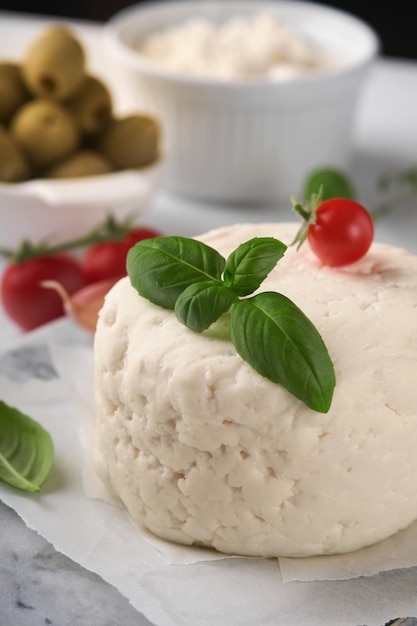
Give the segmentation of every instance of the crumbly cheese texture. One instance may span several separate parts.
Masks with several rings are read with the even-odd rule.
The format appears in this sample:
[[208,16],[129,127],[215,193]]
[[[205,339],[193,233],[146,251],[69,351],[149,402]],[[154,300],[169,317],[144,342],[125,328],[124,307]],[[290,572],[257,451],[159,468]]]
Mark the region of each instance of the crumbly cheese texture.
[[188,75],[225,80],[243,80],[259,78],[275,81],[284,81],[308,74],[331,69],[337,65],[336,60],[328,53],[321,50],[277,16],[262,13],[253,17],[236,16],[222,24],[216,24],[204,18],[194,17],[174,26],[150,34],[138,44],[137,49],[142,55],[168,69]]
[[[257,556],[305,556],[348,552],[379,541],[408,526],[417,516],[417,257],[397,247],[375,243],[364,259],[341,270],[322,266],[305,244],[298,252],[292,246],[259,289],[279,291],[294,301],[318,328],[334,363],[337,381],[331,408],[327,414],[315,413],[280,386],[259,375],[238,356],[221,323],[200,335],[179,324],[174,313],[154,305],[139,296],[125,277],[111,289],[102,308],[95,337],[95,381],[96,429],[92,452],[96,472],[112,494],[122,502],[133,519],[159,536],[178,543],[208,546],[224,553]],[[212,231],[199,238],[227,256],[238,244],[256,236],[272,236],[290,244],[299,224],[241,224]]]

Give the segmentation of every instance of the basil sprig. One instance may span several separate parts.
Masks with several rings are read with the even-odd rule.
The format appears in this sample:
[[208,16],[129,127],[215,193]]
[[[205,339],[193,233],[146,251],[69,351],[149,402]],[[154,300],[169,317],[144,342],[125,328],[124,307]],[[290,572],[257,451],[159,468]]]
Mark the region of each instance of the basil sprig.
[[8,405],[0,400],[0,480],[14,487],[25,491],[34,492],[38,491],[48,476],[53,462],[54,452],[52,440],[48,432],[37,422],[17,409]]
[[299,308],[284,295],[274,292],[261,292],[248,298],[261,284],[285,253],[287,245],[272,237],[256,237],[240,245],[226,259],[211,247],[194,239],[175,236],[142,240],[129,250],[127,258],[127,269],[132,285],[140,295],[155,304],[174,311],[179,321],[192,330],[201,333],[230,310],[230,336],[238,354],[261,375],[282,386],[312,409],[324,413],[330,409],[335,383],[334,368],[326,347],[317,329]]

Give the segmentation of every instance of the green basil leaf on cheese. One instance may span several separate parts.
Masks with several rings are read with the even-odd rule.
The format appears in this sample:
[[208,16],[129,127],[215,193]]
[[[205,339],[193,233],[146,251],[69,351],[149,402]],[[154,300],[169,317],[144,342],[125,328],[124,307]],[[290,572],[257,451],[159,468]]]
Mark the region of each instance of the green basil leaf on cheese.
[[249,295],[259,288],[264,280],[284,254],[287,248],[285,244],[275,238],[269,237],[256,237],[239,245],[237,249],[230,254],[226,261],[223,278],[224,284],[234,290],[237,295],[242,296]]
[[237,297],[231,290],[224,286],[213,282],[202,282],[193,284],[186,288],[177,299],[175,306],[175,312],[179,321],[192,330],[200,333],[207,329],[210,325],[218,320],[222,315],[228,311]]
[[132,284],[139,294],[154,303],[168,309],[174,309],[177,297],[191,284],[211,280],[221,284],[225,260],[216,250],[196,240],[177,236],[171,237],[158,237],[140,241],[130,249],[127,258],[127,270]]
[[132,285],[142,297],[157,305],[174,310],[179,321],[195,332],[203,332],[230,310],[230,336],[240,356],[252,366],[255,371],[284,387],[313,410],[327,412],[330,406],[335,384],[334,369],[326,348],[316,328],[295,304],[281,294],[266,292],[247,299],[247,296],[257,290],[278,261],[285,253],[287,246],[276,238],[256,237],[240,245],[226,259],[214,249],[197,240],[180,237],[157,237],[140,241],[128,252],[127,269]]
[[239,300],[233,307],[231,317],[231,338],[239,355],[259,373],[272,381],[280,384],[309,407],[316,411],[325,413],[329,410],[335,385],[335,375],[333,365],[321,336],[313,324],[293,302],[283,295],[275,292],[265,292],[246,299]]

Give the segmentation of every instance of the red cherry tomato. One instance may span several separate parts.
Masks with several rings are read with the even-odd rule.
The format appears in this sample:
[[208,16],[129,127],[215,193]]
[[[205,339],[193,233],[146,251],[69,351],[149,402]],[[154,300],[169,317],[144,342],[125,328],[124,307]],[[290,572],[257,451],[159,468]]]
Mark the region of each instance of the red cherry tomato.
[[6,268],[2,276],[0,289],[2,304],[7,315],[24,331],[30,331],[65,314],[61,298],[55,291],[41,286],[41,281],[50,279],[60,282],[71,295],[85,285],[85,279],[79,263],[68,254],[61,253],[59,254],[42,256],[15,263],[10,263]]
[[335,267],[351,264],[363,257],[371,246],[374,236],[374,224],[369,212],[359,203],[350,199],[340,198],[331,198],[320,204],[316,211],[316,222],[309,226],[307,238],[311,248],[316,255],[324,264]]
[[130,231],[123,240],[119,241],[99,243],[91,245],[86,251],[81,261],[81,265],[87,282],[90,283],[99,281],[110,278],[126,275],[126,257],[129,249],[137,242],[144,239],[156,237],[162,235],[159,231],[146,227],[138,227]]

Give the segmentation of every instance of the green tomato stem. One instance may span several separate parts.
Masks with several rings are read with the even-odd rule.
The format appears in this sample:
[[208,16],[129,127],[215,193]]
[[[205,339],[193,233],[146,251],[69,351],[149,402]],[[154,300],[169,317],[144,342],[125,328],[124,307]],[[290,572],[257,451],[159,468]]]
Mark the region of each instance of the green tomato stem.
[[309,227],[312,224],[316,223],[316,215],[317,209],[322,202],[323,192],[323,186],[321,186],[318,193],[314,193],[305,201],[304,205],[299,202],[295,196],[291,196],[291,200],[293,209],[303,220],[302,225],[290,245],[291,246],[296,245],[298,250],[307,238]]
[[123,240],[126,235],[132,227],[132,218],[129,218],[119,224],[111,214],[106,220],[93,229],[84,236],[63,242],[55,245],[51,245],[46,241],[41,241],[35,244],[26,239],[22,241],[16,250],[0,248],[0,255],[16,263],[22,262],[32,258],[48,255],[52,255],[67,251],[89,246],[96,243],[100,243]]

